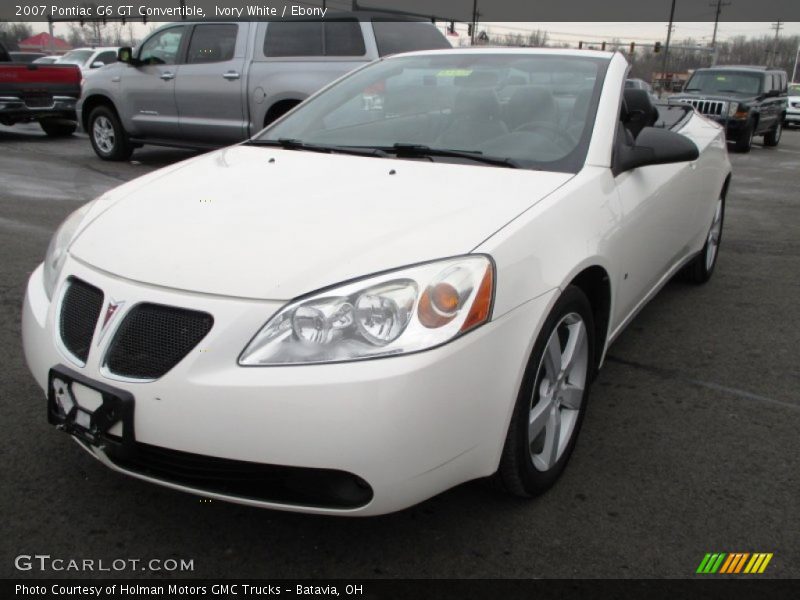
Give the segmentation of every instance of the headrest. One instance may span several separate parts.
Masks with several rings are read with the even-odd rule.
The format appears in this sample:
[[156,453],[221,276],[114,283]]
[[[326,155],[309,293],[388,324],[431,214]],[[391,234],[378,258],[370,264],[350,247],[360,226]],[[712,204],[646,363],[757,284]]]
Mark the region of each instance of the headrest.
[[455,99],[453,110],[453,114],[457,116],[468,116],[475,119],[489,119],[499,117],[500,108],[498,99],[494,89],[486,88],[479,88],[477,89],[465,89],[459,92]]

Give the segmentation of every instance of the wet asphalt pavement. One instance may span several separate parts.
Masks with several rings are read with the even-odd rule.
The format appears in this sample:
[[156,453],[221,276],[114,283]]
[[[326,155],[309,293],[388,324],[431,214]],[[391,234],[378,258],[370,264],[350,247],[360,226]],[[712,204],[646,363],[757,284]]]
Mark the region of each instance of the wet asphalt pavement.
[[[595,385],[578,445],[563,479],[544,497],[527,502],[506,497],[477,482],[466,484],[399,514],[367,519],[343,519],[274,512],[211,501],[143,483],[109,471],[46,423],[43,397],[24,364],[20,340],[20,311],[26,279],[42,258],[52,231],[74,208],[122,182],[189,156],[191,152],[150,147],[137,151],[130,163],[106,163],[95,157],[85,135],[50,141],[34,126],[0,127],[0,405],[2,409],[0,513],[4,522],[0,548],[1,577],[81,575],[16,571],[15,556],[36,553],[66,558],[164,558],[194,559],[193,577],[487,577],[691,577],[706,552],[774,552],[766,576],[800,577],[800,133],[786,130],[779,148],[764,148],[758,141],[749,155],[731,155],[734,169],[719,263],[711,283],[698,287],[672,281],[641,313],[610,349],[608,361]],[[140,578],[153,573],[133,571],[115,574]]]

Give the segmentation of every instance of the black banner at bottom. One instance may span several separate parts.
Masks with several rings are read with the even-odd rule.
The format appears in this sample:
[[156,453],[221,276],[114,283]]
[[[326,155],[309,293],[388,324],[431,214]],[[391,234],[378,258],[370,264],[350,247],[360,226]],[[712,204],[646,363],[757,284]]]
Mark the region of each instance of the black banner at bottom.
[[498,579],[360,580],[233,580],[160,580],[100,579],[90,580],[20,579],[4,581],[0,598],[6,599],[39,598],[61,600],[96,598],[104,600],[129,599],[181,599],[185,598],[222,599],[288,598],[292,599],[343,598],[363,600],[401,599],[470,599],[535,600],[547,598],[570,599],[671,599],[734,600],[740,598],[779,599],[800,597],[800,580],[711,579],[700,578],[688,580],[596,580]]

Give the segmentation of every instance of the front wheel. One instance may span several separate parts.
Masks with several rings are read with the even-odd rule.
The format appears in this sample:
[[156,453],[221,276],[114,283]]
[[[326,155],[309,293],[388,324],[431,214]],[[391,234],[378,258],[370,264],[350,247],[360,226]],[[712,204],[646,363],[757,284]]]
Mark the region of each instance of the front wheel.
[[782,124],[782,120],[783,119],[779,120],[774,128],[764,136],[764,146],[774,147],[778,145],[782,134],[783,125]]
[[541,494],[553,485],[565,468],[574,447],[585,412],[594,361],[595,347],[594,326],[591,307],[584,293],[576,286],[568,286],[554,306],[537,339],[525,373],[510,425],[496,478],[505,489],[516,496],[529,497]]
[[753,139],[755,132],[755,126],[753,122],[749,121],[735,142],[734,149],[737,152],[745,153],[750,151],[752,147]]
[[711,277],[715,268],[722,236],[725,208],[725,201],[724,197],[720,197],[717,202],[712,222],[708,233],[705,244],[700,252],[685,268],[685,274],[690,282],[700,284],[707,282]]
[[118,117],[112,109],[106,106],[98,106],[91,112],[88,122],[88,131],[92,146],[97,155],[103,160],[117,161],[126,160],[131,156],[133,149]]
[[42,129],[49,137],[64,137],[72,135],[77,130],[77,123],[68,119],[54,118],[45,118],[39,122]]

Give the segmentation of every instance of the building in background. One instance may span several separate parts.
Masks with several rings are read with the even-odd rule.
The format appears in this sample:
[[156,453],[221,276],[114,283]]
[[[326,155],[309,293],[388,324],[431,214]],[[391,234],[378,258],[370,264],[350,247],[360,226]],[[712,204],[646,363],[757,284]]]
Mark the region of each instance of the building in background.
[[61,38],[52,36],[46,32],[42,32],[20,41],[18,45],[21,52],[41,52],[49,54],[63,54],[72,49],[71,45]]

